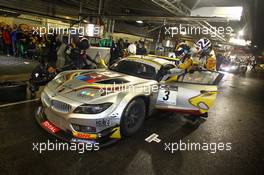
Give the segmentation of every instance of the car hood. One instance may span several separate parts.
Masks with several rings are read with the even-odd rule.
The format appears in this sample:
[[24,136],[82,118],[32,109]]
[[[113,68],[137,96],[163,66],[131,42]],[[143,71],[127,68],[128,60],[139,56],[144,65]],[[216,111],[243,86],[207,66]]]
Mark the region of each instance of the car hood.
[[114,95],[117,96],[118,92],[125,91],[130,87],[144,86],[145,83],[149,82],[149,80],[127,75],[109,70],[103,70],[90,70],[86,71],[82,70],[76,71],[64,72],[60,75],[64,77],[62,82],[57,82],[57,78],[56,78],[48,84],[48,88],[53,91],[55,95],[60,95],[79,102],[85,103],[89,102],[90,103],[106,102],[107,98]]

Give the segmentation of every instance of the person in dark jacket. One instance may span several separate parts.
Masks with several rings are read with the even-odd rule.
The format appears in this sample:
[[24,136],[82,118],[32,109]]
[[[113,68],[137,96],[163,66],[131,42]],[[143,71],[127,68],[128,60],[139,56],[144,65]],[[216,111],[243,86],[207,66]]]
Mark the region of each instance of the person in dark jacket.
[[56,65],[57,57],[57,45],[56,38],[56,34],[52,34],[54,35],[51,35],[50,34],[48,43],[49,47],[48,45],[49,49],[49,60],[48,60],[52,65]]
[[119,53],[118,48],[116,43],[114,42],[113,41],[112,47],[110,49],[110,56],[109,65],[112,65],[117,59],[118,61]]
[[146,55],[147,54],[147,50],[146,50],[144,41],[139,41],[138,45],[137,46],[137,55]]

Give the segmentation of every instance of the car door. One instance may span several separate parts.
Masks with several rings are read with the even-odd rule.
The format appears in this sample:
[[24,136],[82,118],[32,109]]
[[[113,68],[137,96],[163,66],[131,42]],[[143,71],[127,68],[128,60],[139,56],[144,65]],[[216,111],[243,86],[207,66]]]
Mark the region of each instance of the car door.
[[217,72],[209,71],[196,71],[193,73],[187,73],[182,75],[178,77],[176,81],[161,81],[159,85],[159,91],[154,95],[156,102],[155,108],[159,109],[194,114],[202,114],[207,112],[213,105],[217,95],[217,86],[223,77],[223,74]]

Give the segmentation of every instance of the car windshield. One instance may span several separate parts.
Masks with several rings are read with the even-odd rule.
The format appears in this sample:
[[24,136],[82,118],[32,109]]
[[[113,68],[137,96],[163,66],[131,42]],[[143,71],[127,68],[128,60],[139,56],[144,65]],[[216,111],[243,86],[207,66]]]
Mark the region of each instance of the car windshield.
[[149,65],[139,62],[132,61],[128,60],[122,60],[114,64],[110,67],[110,70],[122,73],[133,76],[140,77],[138,78],[150,79],[155,80],[156,78],[156,69],[153,67]]

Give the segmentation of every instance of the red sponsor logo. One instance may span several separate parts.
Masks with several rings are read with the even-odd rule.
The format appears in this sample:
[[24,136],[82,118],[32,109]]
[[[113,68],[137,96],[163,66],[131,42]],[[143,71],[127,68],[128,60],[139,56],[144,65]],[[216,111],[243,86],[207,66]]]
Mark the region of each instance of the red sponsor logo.
[[49,130],[49,131],[53,133],[56,133],[61,130],[54,125],[48,121],[45,121],[44,123],[43,121],[41,125],[45,128]]

